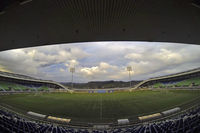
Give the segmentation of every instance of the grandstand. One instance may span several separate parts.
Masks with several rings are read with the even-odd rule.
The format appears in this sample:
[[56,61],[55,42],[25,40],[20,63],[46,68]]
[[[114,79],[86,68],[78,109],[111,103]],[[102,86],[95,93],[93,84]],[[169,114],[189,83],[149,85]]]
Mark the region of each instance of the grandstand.
[[7,91],[24,91],[33,90],[33,88],[31,88],[18,84],[6,82],[0,82],[0,88],[1,86],[2,90]]
[[152,78],[143,81],[138,84],[133,88],[131,90],[135,89],[148,87],[157,88],[178,88],[178,87],[182,88],[186,87],[185,88],[191,87],[189,88],[200,88],[200,68],[195,68],[197,69],[194,69],[183,72],[173,74],[159,77]]
[[24,92],[31,91],[48,91],[58,89],[62,89],[68,91],[72,91],[70,90],[61,84],[56,82],[52,81],[37,79],[32,77],[19,74],[5,72],[1,72],[0,70],[0,88],[1,92],[13,92],[11,93],[22,91],[20,92],[26,91]]
[[162,82],[156,83],[152,85],[152,88],[179,88],[177,87],[182,88],[187,88],[185,87],[195,88],[200,88],[200,77],[196,77],[198,78],[192,78],[178,81],[174,82],[169,82],[171,81],[167,82]]
[[154,122],[144,123],[142,124],[123,127],[118,127],[107,129],[84,128],[76,127],[61,126],[57,125],[41,123],[27,120],[9,112],[2,110],[0,110],[0,131],[3,132],[20,132],[24,133],[28,132],[33,133],[41,133],[45,132],[58,133],[111,133],[109,132],[118,133],[124,132],[139,133],[154,133],[167,132],[194,133],[198,133],[200,130],[200,124],[199,126],[200,120],[200,107],[195,107],[197,108],[190,109],[178,116],[167,120],[164,120],[160,122]]

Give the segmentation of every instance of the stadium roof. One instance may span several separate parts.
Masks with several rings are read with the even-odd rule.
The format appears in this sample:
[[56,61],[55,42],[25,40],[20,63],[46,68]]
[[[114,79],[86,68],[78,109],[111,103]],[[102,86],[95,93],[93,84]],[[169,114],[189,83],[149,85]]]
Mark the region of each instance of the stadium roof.
[[0,71],[0,75],[4,75],[18,78],[31,79],[36,80],[36,78],[24,75],[12,73]]
[[200,32],[200,11],[199,0],[0,0],[0,51],[10,49],[37,46],[55,44],[77,42],[100,41],[140,41],[171,42],[195,44],[200,44],[200,40],[199,36]]

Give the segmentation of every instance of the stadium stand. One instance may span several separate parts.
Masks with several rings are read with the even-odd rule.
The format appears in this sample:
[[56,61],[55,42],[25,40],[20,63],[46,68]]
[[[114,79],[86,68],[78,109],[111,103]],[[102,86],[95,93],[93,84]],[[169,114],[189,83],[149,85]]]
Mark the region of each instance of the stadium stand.
[[49,88],[45,86],[41,86],[40,84],[40,86],[28,85],[19,84],[8,82],[0,81],[0,89],[1,87],[3,91],[3,89],[6,91],[45,91],[49,90]]
[[181,81],[175,84],[175,86],[200,86],[200,77],[196,77],[198,78],[194,78]]
[[160,88],[175,87],[196,87],[200,86],[200,77],[196,77],[196,78],[187,79],[174,82],[170,81],[168,82],[164,81],[166,82],[161,82],[153,84],[152,87],[155,88]]
[[33,133],[42,133],[46,132],[55,133],[122,133],[120,132],[127,133],[156,133],[165,132],[169,133],[173,132],[180,133],[197,133],[200,129],[200,107],[197,107],[180,115],[170,119],[161,121],[159,122],[151,122],[147,124],[143,123],[145,124],[134,125],[127,127],[120,127],[101,130],[94,129],[90,128],[81,128],[73,127],[59,126],[57,125],[40,123],[32,121],[27,120],[16,115],[2,110],[0,110],[0,131],[6,133],[13,132],[28,133],[26,132]]
[[200,85],[200,68],[195,68],[197,69],[194,69],[183,72],[173,74],[164,76],[156,77],[145,80],[141,82],[132,88],[131,90],[142,88],[148,87],[159,88],[176,87],[199,87]]
[[27,76],[19,74],[5,72],[1,72],[0,70],[0,86],[1,90],[4,89],[6,91],[30,91],[28,90],[35,91],[42,91],[49,90],[49,88],[56,89],[63,89],[70,92],[72,91],[70,90],[61,84],[53,81],[37,79],[32,77]]
[[0,84],[1,88],[2,88],[7,91],[25,91],[33,89],[29,87],[28,87],[18,84],[6,82],[2,82],[1,80]]

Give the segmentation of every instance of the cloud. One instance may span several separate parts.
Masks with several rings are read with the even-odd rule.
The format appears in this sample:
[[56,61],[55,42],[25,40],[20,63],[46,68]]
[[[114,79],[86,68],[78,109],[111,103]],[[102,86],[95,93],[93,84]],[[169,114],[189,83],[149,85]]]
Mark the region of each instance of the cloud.
[[61,68],[60,67],[60,72],[65,72],[65,69]]
[[84,67],[80,69],[80,74],[81,72],[83,76],[84,75],[85,78],[89,78],[91,80],[117,80],[122,79],[127,77],[128,73],[126,69],[126,67],[122,67],[109,64],[105,62],[100,62],[97,66],[89,67]]
[[70,47],[65,48],[62,46],[50,46],[48,47],[44,46],[46,47],[40,47],[23,49],[19,49],[1,52],[0,55],[0,62],[1,66],[2,66],[8,71],[24,74],[31,75],[37,77],[38,77],[46,78],[46,76],[50,77],[51,73],[51,72],[46,73],[43,68],[48,68],[49,66],[56,65],[64,63],[68,63],[71,64],[75,63],[76,66],[77,64],[76,59],[80,59],[85,57],[89,55],[88,54],[80,49],[80,48],[72,46]]
[[0,65],[0,71],[7,72],[11,72],[5,68],[5,67]]
[[[147,49],[140,53],[137,53],[137,51],[132,52],[134,53],[129,53],[125,55],[125,58],[129,59],[131,61],[127,64],[134,67],[135,74],[138,78],[140,77],[143,79],[156,76],[161,76],[166,74],[170,74],[187,70],[192,69],[196,67],[199,67],[200,63],[200,59],[198,58],[200,55],[200,47],[198,46],[193,46],[183,45],[186,47],[181,46],[178,49],[177,46],[182,44],[177,44],[174,46],[168,45],[168,47],[165,45],[160,45],[159,48],[152,49],[150,52],[148,48]],[[188,68],[181,69],[185,66],[186,66],[187,64]]]
[[84,67],[80,69],[80,72],[86,77],[88,77],[92,79],[93,78],[97,77],[101,77],[101,76],[106,74],[108,73],[108,69],[112,69],[116,67],[115,66],[111,66],[110,64],[103,62],[101,62],[98,66],[88,67]]
[[77,60],[73,59],[72,60],[68,60],[66,64],[64,65],[67,67],[74,67],[79,65],[79,62]]
[[0,64],[9,71],[13,72],[17,71],[19,73],[25,73],[36,74],[37,72],[37,68],[39,65],[39,64],[34,62],[31,57],[33,55],[27,54],[21,49],[17,49],[19,50],[14,50],[2,52],[0,54]]
[[130,59],[134,59],[137,60],[135,59],[141,60],[142,59],[142,55],[137,53],[130,53],[126,55],[125,54],[125,58]]
[[183,71],[195,68],[200,66],[200,47],[197,45],[187,45],[181,44],[146,42],[91,42],[89,43],[80,43],[70,44],[56,45],[40,47],[21,49],[12,50],[8,51],[0,52],[0,71],[8,71],[12,72],[19,73],[44,79],[67,82],[71,81],[71,74],[69,70],[70,67],[75,67],[76,70],[74,74],[74,78],[75,82],[85,82],[93,80],[129,80],[128,75],[126,68],[128,66],[133,66],[132,79],[136,80],[145,79],[152,77],[165,75]]

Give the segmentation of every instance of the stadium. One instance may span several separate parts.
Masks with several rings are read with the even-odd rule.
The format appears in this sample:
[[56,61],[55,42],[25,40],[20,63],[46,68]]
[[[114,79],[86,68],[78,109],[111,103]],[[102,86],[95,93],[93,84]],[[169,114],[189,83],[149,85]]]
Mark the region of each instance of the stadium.
[[[101,61],[98,66],[86,67],[87,63],[82,63],[88,61],[83,57],[89,57],[87,53],[77,50],[80,46],[75,43],[80,42],[115,41],[145,41],[149,43],[160,42],[177,43],[175,49],[180,49],[184,46],[178,43],[184,43],[187,49],[194,44],[199,47],[200,19],[199,14],[200,0],[168,0],[164,1],[152,0],[148,1],[116,0],[42,0],[1,0],[0,5],[0,52],[8,52],[11,50],[21,48],[30,48],[24,50],[18,50],[17,54],[13,54],[14,58],[8,62],[9,54],[0,54],[0,132],[4,133],[117,133],[148,133],[173,132],[180,133],[184,132],[191,133],[196,133],[200,132],[200,69],[198,65],[198,56],[194,58],[195,54],[190,56],[194,59],[194,68],[188,65],[180,64],[181,71],[170,71],[170,69],[176,70],[180,57],[176,54],[172,54],[175,58],[170,57],[164,58],[152,50],[157,48],[155,47],[146,50],[144,56],[147,59],[147,51],[153,51],[156,55],[152,64],[161,61],[158,59],[163,58],[163,68],[168,68],[168,61],[165,65],[165,60],[169,60],[173,65],[167,69],[170,74],[167,72],[161,74],[153,69],[151,74],[143,73],[143,80],[131,80],[130,75],[134,72],[136,76],[134,78],[140,77],[139,73],[139,69],[132,69],[131,63],[125,65],[125,72],[121,70],[115,65],[111,65]],[[60,72],[55,79],[63,79],[68,78],[70,82],[64,83],[55,80],[50,76],[43,73],[39,73],[39,79],[29,75],[34,74],[35,69],[30,69],[35,66],[41,69],[46,66],[49,69],[43,71],[51,73],[53,69],[57,69],[55,62],[59,67]],[[29,49],[39,46],[51,46],[62,43],[72,43],[72,47],[68,49],[63,48],[57,49],[56,47],[50,48],[53,56],[47,56],[38,52],[40,49],[44,53],[49,51],[43,51],[39,48],[31,53]],[[136,63],[142,62],[143,66],[148,61],[137,61],[143,58],[135,53],[125,55],[120,65],[126,60],[130,60],[130,58],[137,58]],[[81,79],[91,76],[87,83],[76,83],[72,81],[77,78],[78,73],[87,75]],[[88,51],[94,51],[96,57],[104,54],[99,46],[95,52],[89,44],[88,47],[82,46]],[[28,61],[23,57],[19,62],[14,60],[21,56],[29,56]],[[84,64],[82,67],[76,67],[76,72],[74,66],[70,66],[70,61],[77,65]],[[72,58],[63,51],[75,53],[76,57]],[[8,65],[10,70],[19,70],[24,73],[5,71]],[[65,75],[62,65],[69,68],[68,75]],[[112,70],[113,73],[119,75],[105,75],[108,73],[104,69]],[[93,75],[102,76],[102,81],[97,81]],[[181,57],[181,61],[187,60],[191,63],[187,55]],[[64,64],[60,61],[65,55],[68,62]],[[161,50],[165,57],[170,51]],[[62,51],[58,58],[55,51]],[[130,78],[122,82],[124,75]],[[130,47],[125,49],[126,53],[132,50]],[[77,63],[75,58],[80,58],[81,62]],[[110,55],[114,58],[114,49]],[[33,57],[37,62],[30,62]],[[27,66],[23,66],[23,61],[27,63]],[[23,55],[19,54],[22,51],[26,54]],[[120,81],[113,81],[119,77]],[[95,62],[92,57],[91,64]],[[146,65],[149,70],[151,65]],[[168,43],[162,43],[167,47]],[[111,57],[106,57],[105,60],[109,59]],[[141,50],[135,48],[137,52]],[[50,78],[40,78],[45,76]],[[4,64],[5,60],[9,63]],[[183,50],[182,53],[188,53]],[[104,47],[108,48],[109,44]],[[64,78],[61,77],[63,72]],[[100,53],[98,56],[98,49]]]
[[[6,116],[0,118],[5,126],[1,126],[2,131],[15,131],[20,130],[25,132],[29,131],[34,132],[52,131],[53,132],[69,131],[74,132],[73,129],[79,132],[88,132],[91,130],[100,130],[99,132],[106,130],[109,132],[133,131],[139,130],[143,131],[150,130],[162,131],[160,127],[152,126],[156,123],[161,127],[161,123],[160,121],[168,123],[166,120],[168,119],[178,124],[182,121],[183,123],[183,117],[189,119],[184,122],[193,121],[197,123],[199,119],[194,119],[198,116],[193,116],[195,111],[199,111],[199,103],[200,99],[199,95],[200,81],[200,68],[185,72],[153,78],[143,81],[136,85],[135,88],[122,90],[116,89],[92,90],[82,89],[70,90],[61,84],[50,81],[45,81],[22,75],[4,72],[1,72],[1,114]],[[22,122],[21,128],[8,127],[12,124],[16,124],[16,118],[18,122]],[[39,123],[43,123],[40,128],[31,128],[32,124],[37,124],[29,121],[35,121]],[[140,126],[138,125],[145,122],[149,122],[151,126],[147,125]],[[181,127],[180,131],[184,131],[190,127],[185,128]],[[28,125],[23,126],[23,123]],[[52,125],[53,122],[56,125]],[[149,102],[146,101],[148,98]]]

